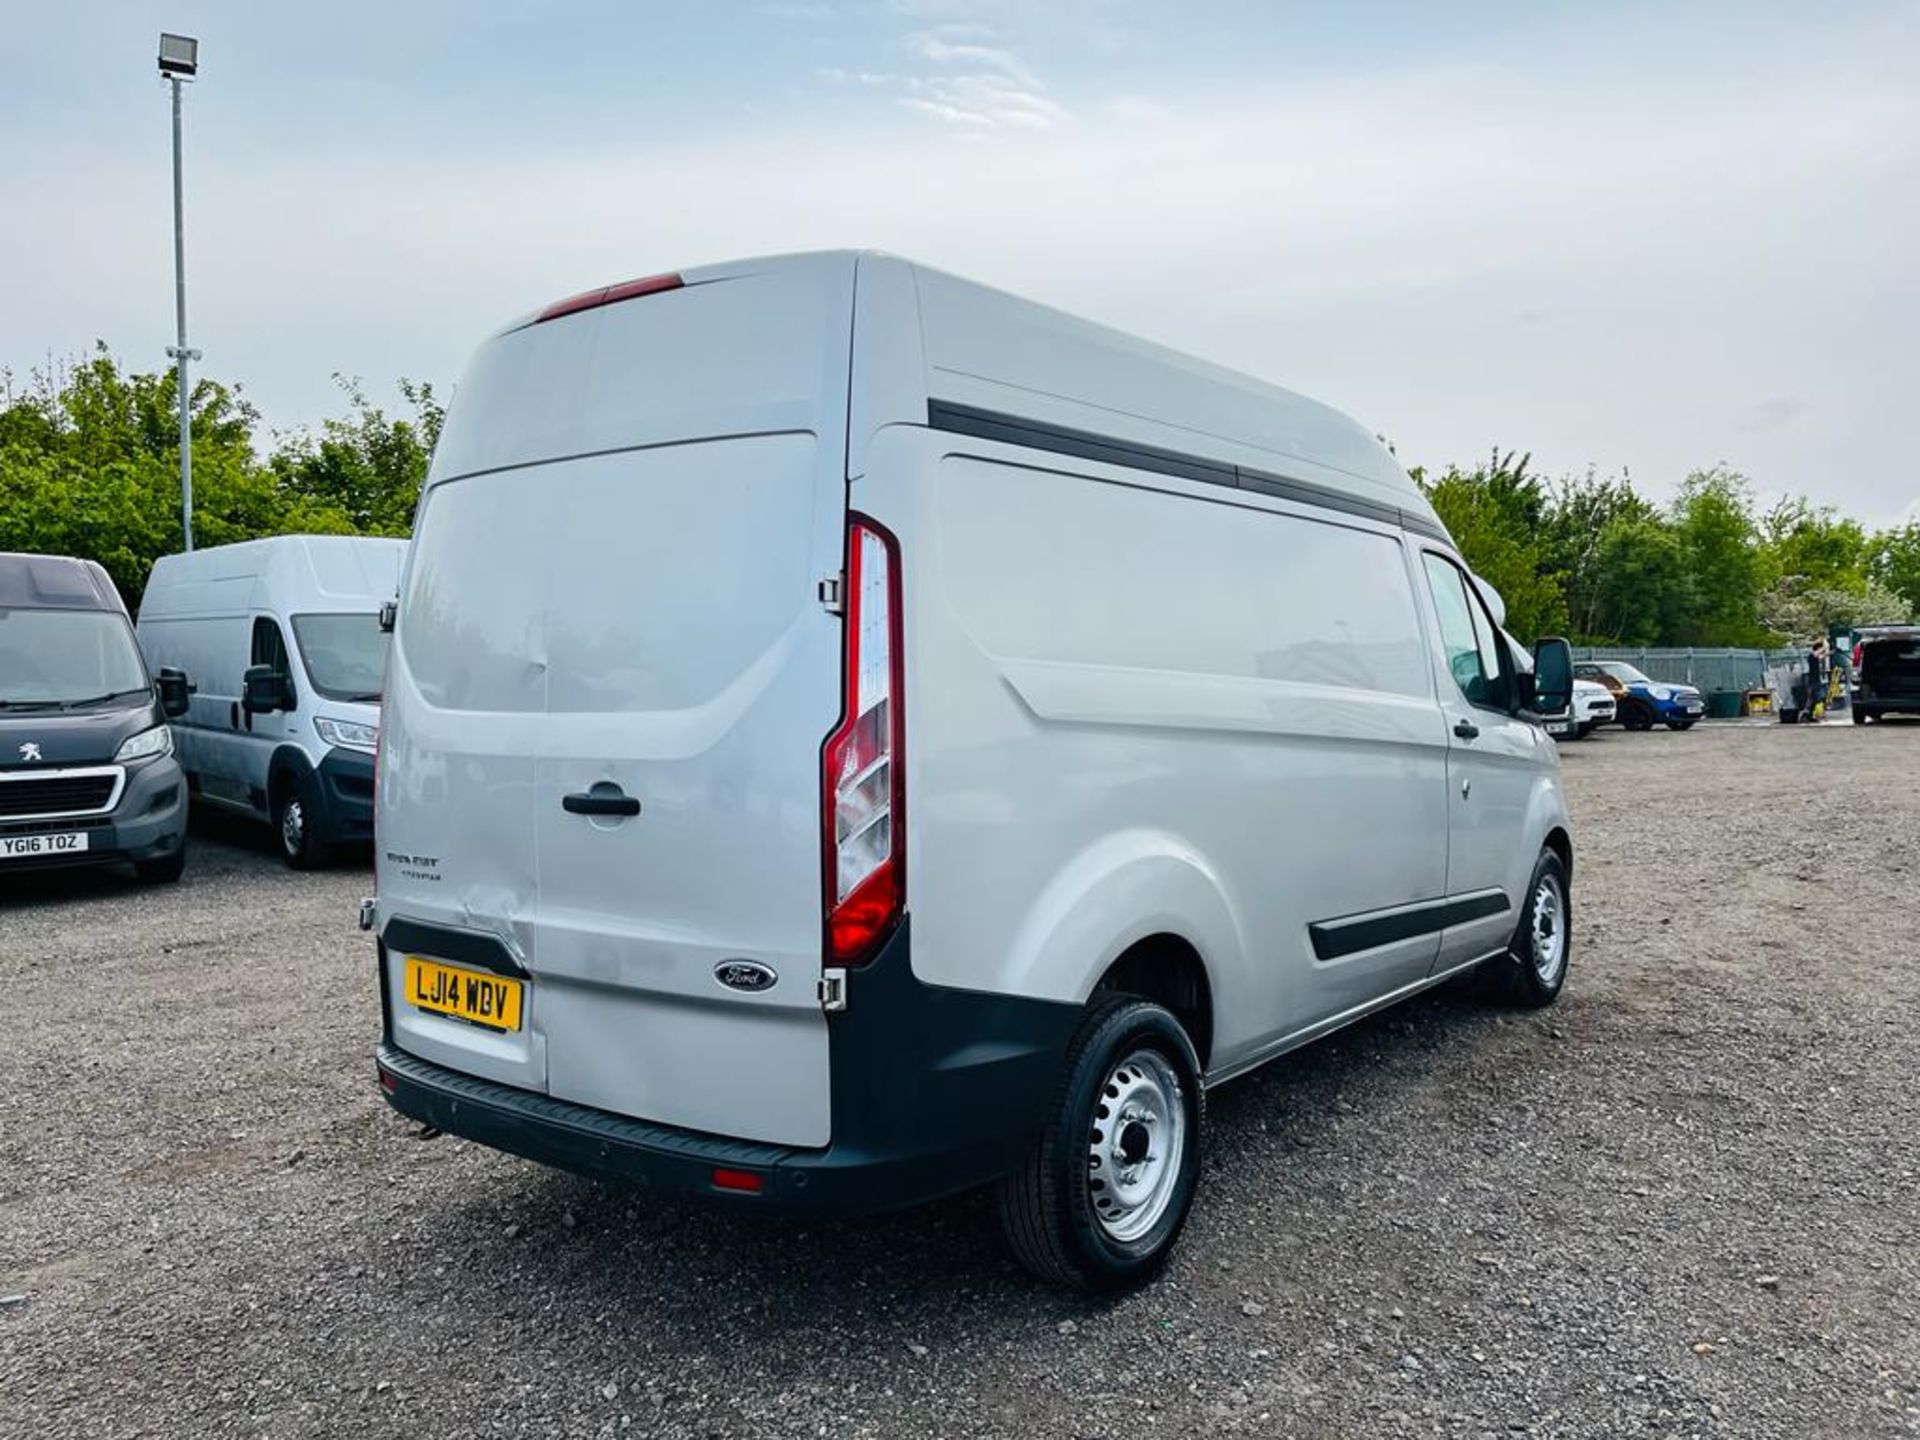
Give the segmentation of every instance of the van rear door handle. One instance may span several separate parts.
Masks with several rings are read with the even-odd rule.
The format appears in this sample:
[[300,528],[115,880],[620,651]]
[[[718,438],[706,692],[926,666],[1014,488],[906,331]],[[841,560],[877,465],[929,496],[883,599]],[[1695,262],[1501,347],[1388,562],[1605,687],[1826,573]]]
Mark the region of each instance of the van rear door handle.
[[568,813],[591,816],[637,816],[642,808],[639,800],[623,793],[618,786],[601,781],[586,792],[569,793],[562,798],[563,807]]
[[1478,737],[1481,732],[1479,727],[1469,719],[1463,717],[1457,721],[1452,732],[1459,738],[1470,740]]

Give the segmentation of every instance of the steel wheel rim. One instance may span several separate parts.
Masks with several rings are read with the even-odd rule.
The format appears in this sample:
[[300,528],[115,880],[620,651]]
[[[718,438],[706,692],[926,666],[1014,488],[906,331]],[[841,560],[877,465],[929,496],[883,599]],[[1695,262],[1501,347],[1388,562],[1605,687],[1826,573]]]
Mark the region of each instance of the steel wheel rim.
[[287,855],[297,855],[301,851],[304,839],[304,810],[299,798],[290,798],[284,806],[281,823],[281,837]]
[[1181,1080],[1170,1061],[1154,1050],[1134,1050],[1111,1069],[1097,1097],[1088,1139],[1089,1192],[1094,1218],[1106,1236],[1123,1243],[1136,1241],[1150,1232],[1169,1211],[1177,1190],[1187,1144],[1188,1121]]
[[1533,896],[1528,916],[1533,966],[1540,980],[1549,987],[1556,983],[1565,964],[1567,948],[1565,895],[1556,876],[1548,874],[1542,876]]

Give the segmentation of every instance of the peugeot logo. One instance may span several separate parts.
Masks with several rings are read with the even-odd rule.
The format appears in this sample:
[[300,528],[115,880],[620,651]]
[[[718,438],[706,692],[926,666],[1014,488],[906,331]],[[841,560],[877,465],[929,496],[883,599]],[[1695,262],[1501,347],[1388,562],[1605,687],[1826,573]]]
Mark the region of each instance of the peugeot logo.
[[22,743],[19,748],[23,763],[40,762],[43,758],[40,744],[33,742]]
[[773,968],[759,962],[741,959],[732,959],[716,964],[714,974],[719,983],[733,990],[751,993],[763,992],[777,984],[777,973]]

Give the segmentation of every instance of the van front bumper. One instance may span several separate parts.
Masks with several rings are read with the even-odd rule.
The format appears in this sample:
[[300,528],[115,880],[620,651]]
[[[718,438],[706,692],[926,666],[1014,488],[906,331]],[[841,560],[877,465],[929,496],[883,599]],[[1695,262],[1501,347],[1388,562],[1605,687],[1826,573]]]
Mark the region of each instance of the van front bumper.
[[372,755],[335,747],[324,756],[316,772],[321,806],[320,833],[328,843],[350,843],[372,841],[375,761]]
[[[829,1015],[833,1142],[823,1150],[763,1144],[654,1124],[466,1075],[403,1052],[387,1036],[375,1057],[381,1086],[393,1108],[435,1128],[546,1164],[599,1178],[635,1184],[669,1197],[799,1213],[862,1215],[911,1206],[988,1183],[1018,1166],[1047,1123],[1069,1039],[1082,1013],[1080,1006],[925,985],[911,971],[905,921],[873,962],[850,976],[848,1010]],[[740,1175],[756,1177],[758,1191],[742,1191]],[[718,1184],[716,1171],[737,1172]]]
[[169,755],[130,765],[118,804],[110,814],[28,821],[0,821],[0,836],[83,832],[88,838],[86,851],[0,859],[0,875],[32,870],[78,868],[119,863],[161,860],[183,849],[188,816],[185,782],[177,761]]

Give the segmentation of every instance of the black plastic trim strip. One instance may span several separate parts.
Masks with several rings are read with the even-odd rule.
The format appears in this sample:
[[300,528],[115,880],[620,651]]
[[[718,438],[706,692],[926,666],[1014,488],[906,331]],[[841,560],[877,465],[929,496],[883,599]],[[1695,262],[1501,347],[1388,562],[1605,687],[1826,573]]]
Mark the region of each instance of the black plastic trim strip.
[[928,423],[930,428],[1272,496],[1280,499],[1371,519],[1446,541],[1444,530],[1425,517],[1383,502],[1369,500],[1327,486],[1181,452],[950,401],[928,399]]
[[1332,960],[1507,912],[1512,907],[1504,892],[1496,889],[1311,923],[1307,929],[1317,960]]
[[530,978],[529,973],[515,961],[504,943],[496,937],[475,931],[447,928],[397,917],[388,922],[380,937],[387,949],[474,967],[521,979]]

